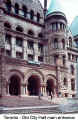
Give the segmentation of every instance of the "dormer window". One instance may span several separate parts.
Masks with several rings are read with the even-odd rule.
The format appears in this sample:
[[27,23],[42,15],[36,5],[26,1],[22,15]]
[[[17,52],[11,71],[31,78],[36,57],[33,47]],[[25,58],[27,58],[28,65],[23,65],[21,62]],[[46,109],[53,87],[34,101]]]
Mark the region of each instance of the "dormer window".
[[23,28],[21,26],[17,26],[16,29],[16,31],[21,32],[23,32]]
[[7,12],[10,13],[11,9],[11,1],[9,0],[7,0],[6,3]]
[[19,14],[19,6],[16,2],[15,5],[15,14]]
[[31,30],[29,30],[28,33],[28,35],[34,36],[34,32]]
[[40,15],[41,14],[37,13],[37,22],[40,22]]
[[8,22],[5,22],[4,25],[5,28],[9,28],[10,30],[11,26]]
[[27,8],[24,4],[23,6],[22,10],[23,8],[23,13],[24,17],[27,17]]
[[32,9],[30,12],[30,19],[33,20],[34,18],[34,11]]

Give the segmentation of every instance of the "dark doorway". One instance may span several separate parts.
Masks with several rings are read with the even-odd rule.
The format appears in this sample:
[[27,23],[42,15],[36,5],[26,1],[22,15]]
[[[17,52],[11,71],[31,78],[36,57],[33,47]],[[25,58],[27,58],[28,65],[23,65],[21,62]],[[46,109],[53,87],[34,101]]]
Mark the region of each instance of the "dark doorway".
[[10,80],[9,89],[10,96],[11,95],[15,95],[16,96],[20,95],[20,80],[18,76],[12,76]]
[[31,76],[28,80],[28,87],[29,95],[35,95],[35,96],[39,95],[40,87],[40,81],[38,77],[36,76]]
[[54,83],[52,79],[48,80],[47,79],[47,83],[46,90],[49,96],[51,96],[51,91],[54,95]]

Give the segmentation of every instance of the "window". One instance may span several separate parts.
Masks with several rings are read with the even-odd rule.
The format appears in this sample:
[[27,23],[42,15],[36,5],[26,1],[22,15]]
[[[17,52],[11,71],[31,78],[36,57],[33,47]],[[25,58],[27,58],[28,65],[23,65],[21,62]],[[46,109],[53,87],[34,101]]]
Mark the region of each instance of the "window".
[[23,53],[19,52],[16,52],[16,58],[22,59],[23,57]]
[[32,50],[34,49],[33,46],[33,42],[31,41],[26,42],[28,43],[28,48]]
[[68,93],[65,93],[65,97],[68,97]]
[[37,22],[41,21],[40,20],[40,15],[41,14],[37,13]]
[[58,56],[59,55],[54,55],[54,64],[57,64]]
[[58,39],[56,37],[54,40],[54,48],[57,49],[58,47]]
[[28,56],[28,60],[31,61],[35,60],[34,59],[34,56],[29,54]]
[[62,43],[63,49],[65,49],[65,40],[63,38]]
[[74,75],[74,66],[72,64],[70,67],[71,71],[71,74]]
[[53,23],[52,26],[52,31],[56,31],[56,23]]
[[11,11],[11,1],[9,0],[7,0],[6,3],[7,12],[10,13]]
[[5,22],[4,25],[4,27],[9,28],[11,28],[11,25],[7,22]]
[[16,29],[16,31],[23,32],[23,28],[21,26],[17,26]]
[[16,37],[16,45],[20,47],[22,47],[22,42],[23,42],[22,38]]
[[68,79],[64,78],[64,86],[65,86],[69,85],[67,84],[67,80]]
[[68,60],[71,60],[71,55],[72,54],[68,53]]
[[73,79],[71,79],[71,90],[73,90],[74,92],[75,88],[75,80]]
[[22,10],[23,8],[23,13],[24,17],[27,17],[27,8],[24,4],[23,6]]
[[76,56],[72,55],[72,59],[74,62],[75,57]]
[[63,56],[63,65],[67,64],[66,63],[66,62],[65,58],[67,57]]
[[40,44],[39,42],[38,47],[38,52],[39,50],[42,54],[43,50],[43,44]]
[[72,47],[72,39],[73,38],[69,37],[69,47]]
[[58,31],[58,23],[56,23],[56,31]]
[[10,50],[6,50],[6,56],[11,57],[11,51]]
[[28,35],[34,36],[34,32],[31,30],[29,30],[28,33]]
[[39,33],[38,36],[39,38],[43,38],[43,34],[41,33]]
[[42,56],[38,56],[38,60],[39,62],[43,62],[43,57]]
[[19,14],[19,6],[16,2],[15,5],[15,14]]
[[11,44],[11,35],[7,34],[6,33],[5,40],[7,44]]
[[33,20],[34,18],[34,11],[32,9],[30,12],[30,19]]

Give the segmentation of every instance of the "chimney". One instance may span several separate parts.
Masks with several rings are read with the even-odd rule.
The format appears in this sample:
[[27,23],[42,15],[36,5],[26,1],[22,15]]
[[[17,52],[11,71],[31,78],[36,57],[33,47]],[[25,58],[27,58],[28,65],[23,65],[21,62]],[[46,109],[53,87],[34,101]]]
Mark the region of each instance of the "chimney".
[[44,0],[44,18],[45,20],[47,9],[47,0]]

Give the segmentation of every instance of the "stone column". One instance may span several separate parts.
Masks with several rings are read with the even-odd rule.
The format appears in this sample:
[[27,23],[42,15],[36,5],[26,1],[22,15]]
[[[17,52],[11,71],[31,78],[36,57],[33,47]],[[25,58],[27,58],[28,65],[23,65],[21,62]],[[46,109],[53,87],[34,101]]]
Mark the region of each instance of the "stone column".
[[37,63],[38,61],[38,43],[34,43],[34,59]]
[[23,44],[23,48],[24,60],[27,60],[27,42],[24,38]]
[[16,48],[15,50],[16,46],[16,38],[13,36],[11,40],[12,52],[12,57],[15,58],[16,56]]
[[41,93],[43,93],[42,86],[41,87]]
[[25,90],[26,88],[26,95],[28,95],[28,93],[27,84]]
[[21,96],[24,96],[25,94],[25,86],[23,85],[21,85]]

